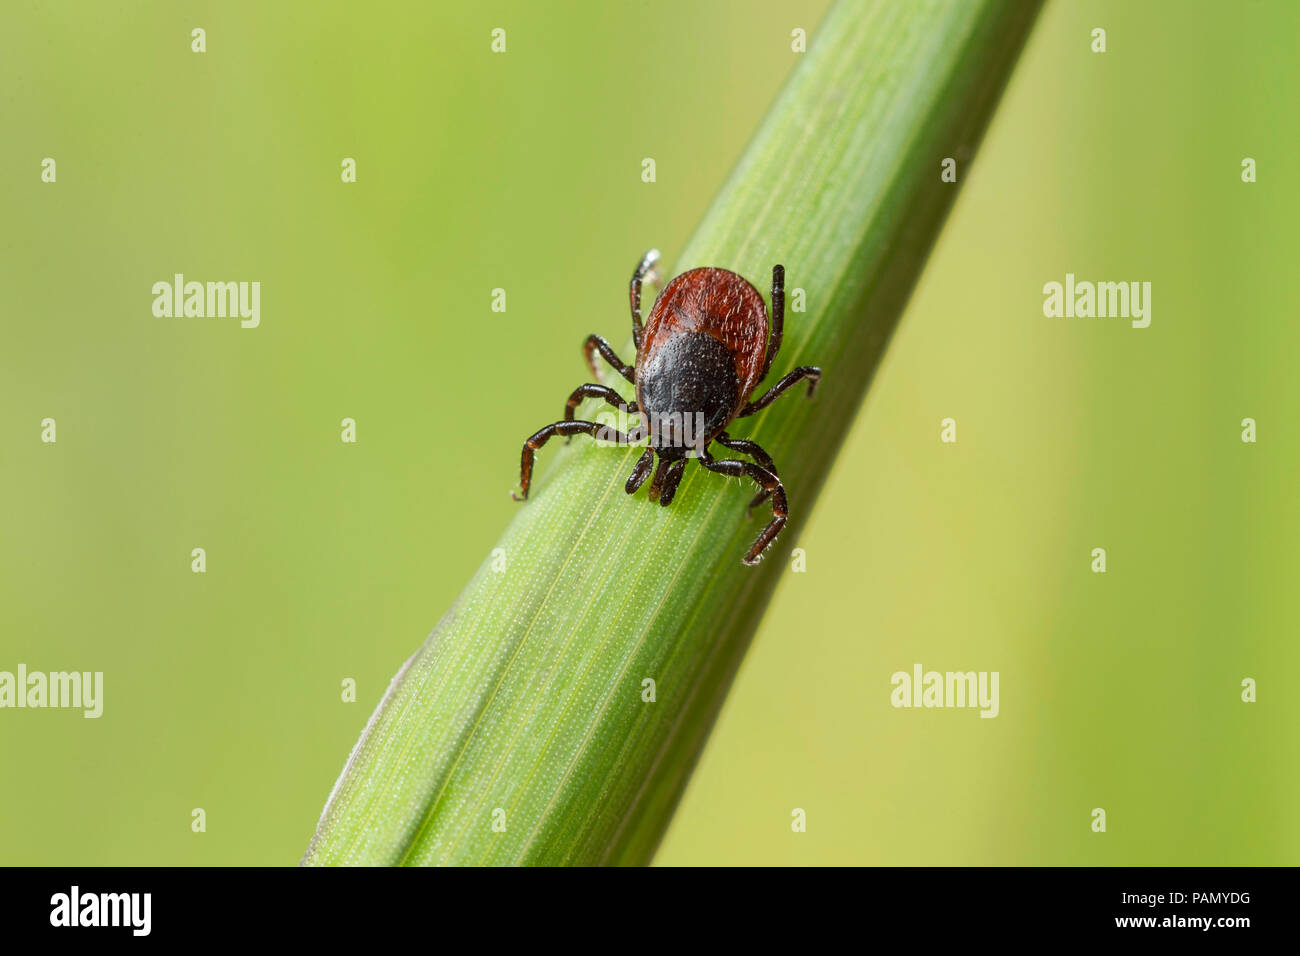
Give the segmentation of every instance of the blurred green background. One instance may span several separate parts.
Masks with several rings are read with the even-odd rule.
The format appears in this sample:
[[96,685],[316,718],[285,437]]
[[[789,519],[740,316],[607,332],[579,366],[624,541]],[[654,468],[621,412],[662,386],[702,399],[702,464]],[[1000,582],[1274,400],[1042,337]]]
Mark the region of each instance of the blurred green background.
[[[814,31],[827,4],[660,2],[656,4],[16,3],[0,12],[0,317],[0,670],[103,670],[105,712],[0,710],[0,864],[284,864],[298,861],[342,763],[390,679],[444,612],[511,516],[519,445],[585,377],[579,346],[589,331],[626,340],[626,274],[644,248],[680,249],[795,63],[790,30]],[[808,571],[785,576],[658,857],[659,863],[1295,864],[1300,858],[1299,706],[1285,681],[1296,671],[1297,389],[1297,183],[1300,9],[1290,2],[1051,3],[1043,13],[927,270],[799,546]],[[1000,671],[1001,714],[891,708],[889,675],[919,662],[927,669]],[[1086,279],[1152,281],[1153,323],[1043,317],[1041,286],[1069,272]],[[235,319],[155,319],[150,286],[179,272],[194,280],[261,281],[261,327],[245,331]],[[1092,548],[1107,548],[1108,573],[1090,572]],[[1240,701],[1242,677],[1258,680],[1258,703]],[[507,29],[507,53],[489,52],[492,28]],[[958,443],[938,441],[944,417],[957,420]],[[1091,808],[1107,809],[1107,833],[1091,833]],[[44,417],[57,419],[57,444],[39,441]],[[1092,28],[1107,29],[1107,53],[1090,52]],[[342,158],[356,158],[358,182],[340,182]],[[342,418],[356,419],[358,443],[340,442]],[[207,53],[191,53],[191,28],[206,29]],[[1258,160],[1258,183],[1240,181],[1245,156]],[[1246,416],[1258,420],[1258,443],[1239,440]],[[807,810],[808,832],[791,833],[792,808]],[[207,573],[191,573],[192,548],[206,548]],[[57,160],[57,183],[41,183],[42,158]],[[639,178],[645,156],[657,159],[657,183]],[[492,289],[507,289],[507,312],[491,312]],[[190,831],[194,807],[207,811],[206,833]],[[356,679],[358,702],[341,701],[343,679]]]

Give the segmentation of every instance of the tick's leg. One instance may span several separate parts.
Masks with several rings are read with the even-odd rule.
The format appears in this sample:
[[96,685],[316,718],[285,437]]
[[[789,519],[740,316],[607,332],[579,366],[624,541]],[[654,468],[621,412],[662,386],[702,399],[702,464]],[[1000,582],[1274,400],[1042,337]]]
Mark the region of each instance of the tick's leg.
[[[717,443],[731,450],[746,454],[753,458],[759,466],[766,470],[779,479],[779,475],[772,459],[762,448],[752,441],[733,439],[724,432],[718,435],[715,439]],[[759,493],[750,503],[748,507],[749,511],[761,504],[769,497],[769,492],[765,490]]]
[[[660,472],[656,472],[656,481],[660,481],[660,476],[662,473],[662,480],[658,495],[659,505],[667,507],[673,500],[687,464],[687,459],[678,459],[665,467],[661,466]],[[652,496],[655,491],[653,486],[651,492]]]
[[637,462],[625,485],[625,492],[630,495],[635,493],[644,482],[649,474],[654,461],[654,452],[652,448],[647,447]]
[[584,346],[584,353],[586,362],[595,378],[599,380],[604,379],[595,363],[594,352],[599,351],[602,357],[629,382],[635,383],[633,367],[624,365],[612,346],[605,339],[592,333],[587,339]]
[[809,380],[808,398],[811,398],[821,377],[821,371],[819,367],[811,366],[804,366],[795,369],[782,378],[777,384],[770,389],[758,400],[750,402],[737,414],[737,418],[748,416],[768,406],[784,392],[805,379]]
[[779,479],[769,471],[753,463],[733,459],[715,460],[705,449],[700,458],[701,465],[708,470],[735,477],[748,477],[756,481],[767,495],[771,496],[773,518],[760,534],[743,559],[746,565],[755,566],[761,561],[764,550],[773,542],[788,520],[788,511],[785,491]]
[[641,317],[641,294],[643,281],[652,270],[659,257],[659,252],[656,248],[647,251],[635,269],[629,285],[629,296],[633,329],[634,344],[639,354],[642,330]]
[[772,322],[771,331],[762,373],[756,381],[761,382],[767,375],[780,349],[783,335],[784,301],[784,265],[777,264],[773,268],[771,294],[770,298]]
[[[573,421],[576,407],[586,398],[600,398],[609,404],[625,412],[632,413],[637,413],[639,409],[636,402],[625,402],[621,396],[611,388],[602,385],[592,384],[586,384],[581,386],[573,392],[567,401],[564,416],[564,421]],[[566,444],[572,441],[572,435],[566,439]]]
[[573,421],[576,407],[586,398],[601,398],[607,403],[623,411],[636,414],[639,410],[636,401],[627,402],[614,390],[606,386],[594,384],[584,384],[574,391],[566,402],[565,421]]
[[[685,460],[668,460],[661,457],[648,490],[648,498],[652,501],[658,501],[665,506],[671,502],[685,464]],[[667,494],[667,500],[661,500],[662,494]]]
[[551,438],[557,435],[568,436],[579,434],[584,434],[624,443],[628,443],[628,436],[597,422],[579,421],[564,421],[546,426],[527,439],[522,449],[520,486],[521,494],[517,496],[512,490],[511,497],[517,501],[523,501],[527,499],[530,489],[535,452]]

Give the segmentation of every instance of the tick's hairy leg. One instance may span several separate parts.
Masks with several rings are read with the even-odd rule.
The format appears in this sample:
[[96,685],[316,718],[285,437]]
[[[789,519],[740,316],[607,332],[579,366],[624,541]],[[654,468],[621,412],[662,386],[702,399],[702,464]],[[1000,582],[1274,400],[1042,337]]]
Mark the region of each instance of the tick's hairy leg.
[[758,400],[750,402],[737,414],[737,418],[749,416],[766,407],[787,390],[805,379],[809,381],[808,398],[813,397],[816,387],[820,380],[822,373],[820,367],[810,366],[803,366],[795,369],[785,376]]
[[760,562],[764,551],[771,545],[788,520],[788,509],[784,487],[776,476],[758,465],[736,459],[715,460],[706,449],[699,458],[702,466],[711,471],[734,477],[748,477],[755,481],[771,499],[773,518],[759,535],[743,559],[746,565],[754,566]]
[[[779,479],[779,474],[773,461],[769,454],[757,444],[749,440],[733,439],[724,431],[714,439],[717,443],[729,449],[752,457],[758,465]],[[749,503],[747,514],[767,500],[770,492],[763,490]]]
[[628,436],[600,423],[587,421],[563,421],[546,426],[528,438],[524,444],[521,455],[520,486],[521,494],[517,495],[512,491],[510,496],[517,501],[527,500],[531,484],[535,453],[552,437],[584,434],[625,444],[629,442]]

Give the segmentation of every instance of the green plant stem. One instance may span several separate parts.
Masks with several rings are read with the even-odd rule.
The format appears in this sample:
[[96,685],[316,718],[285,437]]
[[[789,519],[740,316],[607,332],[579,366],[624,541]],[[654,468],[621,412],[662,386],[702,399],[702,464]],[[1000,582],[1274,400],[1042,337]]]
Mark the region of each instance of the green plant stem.
[[957,185],[940,181],[943,158],[956,158],[959,183],[970,174],[969,161],[1039,8],[1033,1],[841,2],[827,17],[743,158],[671,271],[712,264],[738,271],[764,290],[773,263],[786,264],[788,303],[804,288],[807,311],[787,311],[785,343],[767,383],[799,364],[821,364],[825,376],[815,401],[798,389],[731,433],[757,440],[774,456],[789,495],[792,520],[758,569],[739,560],[769,513],[744,520],[750,491],[691,465],[669,509],[623,494],[623,484],[640,449],[598,448],[581,438],[566,450],[554,441],[543,452],[551,461],[500,542],[505,563],[489,557],[440,624],[396,677],[336,783],[303,861],[307,864],[483,864],[646,863],[657,846],[786,560],[956,194]]

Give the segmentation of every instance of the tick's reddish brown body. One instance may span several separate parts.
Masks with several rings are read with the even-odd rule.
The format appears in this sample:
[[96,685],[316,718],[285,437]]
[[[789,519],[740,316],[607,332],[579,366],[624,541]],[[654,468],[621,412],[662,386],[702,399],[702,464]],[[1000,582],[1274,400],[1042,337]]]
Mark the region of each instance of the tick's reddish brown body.
[[656,346],[680,334],[702,333],[718,340],[732,357],[738,382],[739,397],[733,413],[739,412],[746,398],[762,378],[768,337],[768,318],[765,303],[755,287],[738,274],[721,268],[696,268],[677,276],[664,289],[656,301],[643,329],[636,363],[640,369],[656,354]]
[[[616,391],[601,384],[582,385],[568,399],[564,421],[545,427],[526,440],[521,459],[521,499],[528,497],[535,451],[554,435],[584,434],[630,443],[650,434],[650,442],[627,481],[625,491],[632,495],[649,476],[657,454],[659,460],[648,495],[665,507],[672,501],[691,453],[710,471],[754,480],[761,488],[750,509],[770,498],[774,516],[745,556],[744,563],[755,565],[788,520],[785,491],[771,457],[754,442],[729,437],[725,430],[731,421],[760,411],[791,386],[807,379],[810,398],[822,373],[816,366],[797,367],[756,401],[748,398],[768,373],[781,344],[784,312],[784,268],[778,264],[773,270],[771,329],[763,298],[742,276],[721,268],[695,268],[676,277],[662,290],[643,328],[640,313],[641,283],[659,254],[652,249],[635,269],[629,291],[637,356],[635,368],[624,365],[608,342],[594,334],[584,346],[588,363],[596,377],[595,351],[636,386],[637,401],[626,403]],[[574,410],[583,399],[596,396],[626,412],[642,414],[644,420],[630,436],[594,422],[574,421]],[[736,459],[714,460],[707,447],[713,442],[754,458],[753,463]]]

